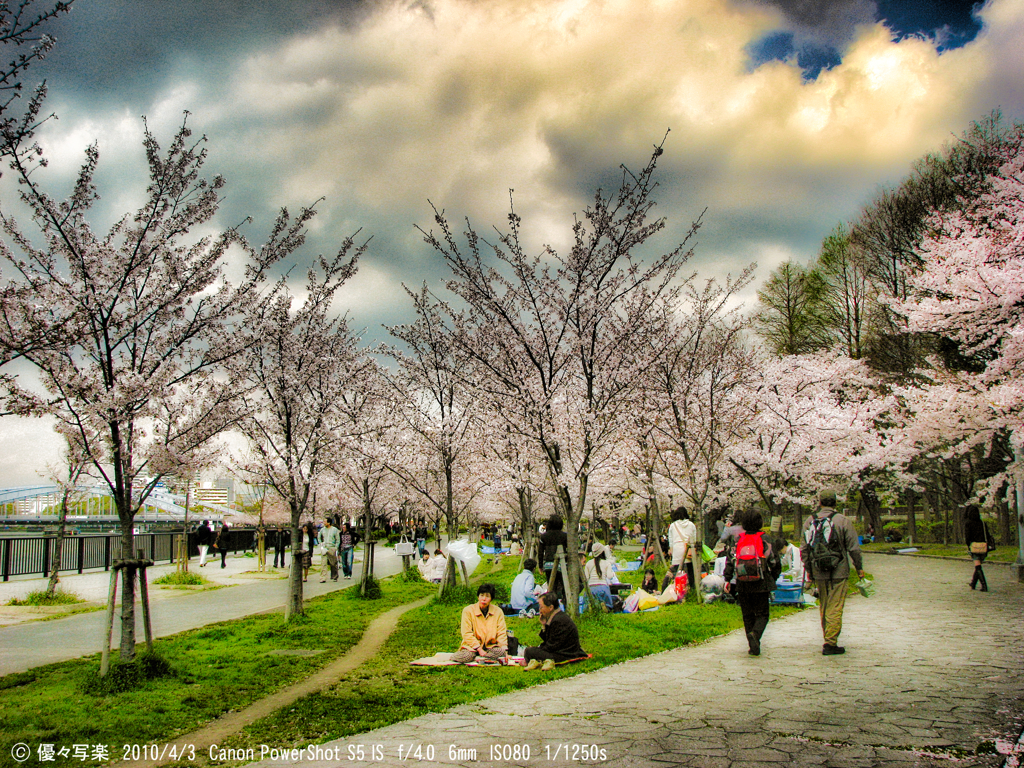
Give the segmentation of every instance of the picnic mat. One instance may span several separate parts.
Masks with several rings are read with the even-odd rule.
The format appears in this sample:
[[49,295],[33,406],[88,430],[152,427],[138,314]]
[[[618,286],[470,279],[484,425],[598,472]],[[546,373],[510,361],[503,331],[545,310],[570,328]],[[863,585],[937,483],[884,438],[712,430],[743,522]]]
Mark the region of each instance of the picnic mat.
[[[456,662],[450,661],[453,653],[449,652],[439,652],[431,656],[411,661],[409,665],[418,666],[475,666],[485,667],[506,666],[504,665],[473,662],[469,664],[461,665]],[[589,654],[579,658],[566,660],[561,662],[556,662],[556,666],[568,664],[593,658],[593,654]],[[525,665],[525,659],[518,656],[509,657],[510,662],[508,666]]]
[[[410,662],[410,665],[419,666],[458,666],[485,667],[506,666],[501,664],[474,661],[467,664],[460,664],[451,660],[453,653],[449,652],[438,652],[432,656],[419,659]],[[522,657],[510,657],[510,665],[515,665]]]

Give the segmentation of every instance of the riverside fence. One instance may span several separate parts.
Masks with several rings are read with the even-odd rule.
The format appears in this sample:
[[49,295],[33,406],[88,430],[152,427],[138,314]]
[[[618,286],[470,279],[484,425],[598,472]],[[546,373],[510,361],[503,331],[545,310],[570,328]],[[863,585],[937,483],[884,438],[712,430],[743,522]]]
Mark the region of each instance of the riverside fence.
[[[54,562],[58,536],[54,535],[12,536],[0,537],[0,571],[3,581],[9,581],[12,576],[48,575]],[[109,570],[113,562],[119,555],[121,540],[120,534],[100,535],[65,535],[59,568],[63,572],[74,571],[78,573],[96,569]],[[134,535],[134,548],[143,552],[144,556],[156,562],[173,562],[175,541],[183,532],[165,531]],[[229,530],[225,549],[229,552],[248,551],[255,547],[255,530]],[[199,554],[193,534],[189,534],[188,541],[189,558]]]

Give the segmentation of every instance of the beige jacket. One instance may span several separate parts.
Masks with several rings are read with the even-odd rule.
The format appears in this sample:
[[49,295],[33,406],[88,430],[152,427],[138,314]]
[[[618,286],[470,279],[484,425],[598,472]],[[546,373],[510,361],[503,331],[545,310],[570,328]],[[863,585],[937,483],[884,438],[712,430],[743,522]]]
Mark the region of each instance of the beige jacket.
[[493,603],[489,606],[488,615],[484,617],[478,604],[475,603],[463,609],[461,616],[461,628],[462,642],[460,649],[467,649],[478,648],[485,650],[497,645],[506,650],[508,645],[506,624],[503,611],[497,604]]

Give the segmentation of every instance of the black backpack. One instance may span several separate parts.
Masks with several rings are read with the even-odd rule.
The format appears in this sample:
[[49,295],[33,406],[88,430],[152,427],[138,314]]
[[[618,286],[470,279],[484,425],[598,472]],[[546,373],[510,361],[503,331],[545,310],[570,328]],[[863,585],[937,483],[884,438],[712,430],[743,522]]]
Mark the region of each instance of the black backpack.
[[[831,523],[834,512],[824,518],[814,518],[807,531],[806,540],[809,546],[809,564],[815,573],[830,573],[836,570],[846,558]],[[828,531],[824,530],[828,522]]]

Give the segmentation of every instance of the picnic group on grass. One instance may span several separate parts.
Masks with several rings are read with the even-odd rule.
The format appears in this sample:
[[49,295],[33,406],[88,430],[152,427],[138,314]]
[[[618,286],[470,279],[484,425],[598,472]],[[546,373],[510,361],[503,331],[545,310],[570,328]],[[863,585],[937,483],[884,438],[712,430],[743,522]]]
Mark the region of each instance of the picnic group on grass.
[[[712,571],[702,576],[700,587],[708,601],[719,597],[740,605],[749,655],[759,656],[773,591],[787,580],[798,585],[798,592],[812,584],[816,591],[823,637],[822,654],[828,656],[846,653],[839,640],[852,565],[862,581],[865,577],[858,536],[851,521],[836,509],[836,493],[823,490],[817,511],[804,523],[799,547],[780,537],[770,537],[762,531],[764,520],[755,508],[735,514],[722,528]],[[497,587],[484,583],[477,590],[477,602],[462,609],[460,624],[461,644],[450,660],[462,664],[489,665],[517,662],[528,670],[544,670],[589,657],[580,645],[578,628],[564,609],[565,591],[557,561],[558,548],[567,551],[568,539],[559,516],[548,519],[538,541],[545,581],[538,585],[536,578],[537,560],[528,557],[512,583],[509,605],[496,604]],[[587,588],[580,600],[582,608],[593,598],[607,611],[630,611],[651,609],[684,599],[689,586],[696,584],[690,549],[697,545],[697,531],[684,507],[674,510],[667,535],[669,568],[660,586],[651,567],[646,570],[640,587],[624,600],[618,594],[632,587],[619,582],[613,567],[614,555],[610,547],[595,541],[591,547],[589,561],[580,553]],[[541,645],[520,648],[506,626],[506,614],[523,618],[539,617]],[[984,556],[978,552],[972,590],[977,582],[986,588],[981,566]],[[430,557],[424,554],[420,569],[425,579],[434,572]],[[649,560],[645,546],[640,562]],[[968,529],[968,537],[981,535]],[[968,514],[968,525],[977,525]]]

